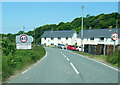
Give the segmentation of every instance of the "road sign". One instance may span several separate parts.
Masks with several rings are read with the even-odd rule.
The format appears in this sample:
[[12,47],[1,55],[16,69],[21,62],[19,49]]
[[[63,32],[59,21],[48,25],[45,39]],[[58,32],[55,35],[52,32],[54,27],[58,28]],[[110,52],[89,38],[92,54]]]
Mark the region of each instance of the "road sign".
[[25,34],[21,34],[21,35],[16,36],[16,48],[19,49],[31,49],[31,44],[33,41],[33,37],[31,36],[29,36]]
[[25,43],[28,39],[27,35],[21,35],[20,37],[20,41],[23,43]]
[[17,44],[16,48],[19,49],[31,49],[31,43],[17,43]]
[[118,40],[118,33],[113,33],[111,37],[112,40],[114,41]]

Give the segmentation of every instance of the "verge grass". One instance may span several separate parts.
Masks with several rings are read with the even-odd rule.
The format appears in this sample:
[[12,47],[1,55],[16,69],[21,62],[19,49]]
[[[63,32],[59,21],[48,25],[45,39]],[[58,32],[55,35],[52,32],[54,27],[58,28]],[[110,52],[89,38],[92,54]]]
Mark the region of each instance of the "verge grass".
[[120,68],[120,65],[119,67],[120,63],[120,51],[117,51],[111,55],[94,55],[86,53],[75,51],[74,52],[81,55],[82,55],[86,57],[92,58],[99,61],[110,65],[117,68]]
[[45,56],[46,53],[44,48],[40,46],[35,45],[31,47],[33,48],[30,50],[16,49],[17,50],[13,53],[15,54],[10,54],[7,56],[3,56],[2,59],[2,80],[4,81],[8,79],[11,75],[15,74],[15,72],[21,70],[30,65],[36,62],[41,59],[41,58]]

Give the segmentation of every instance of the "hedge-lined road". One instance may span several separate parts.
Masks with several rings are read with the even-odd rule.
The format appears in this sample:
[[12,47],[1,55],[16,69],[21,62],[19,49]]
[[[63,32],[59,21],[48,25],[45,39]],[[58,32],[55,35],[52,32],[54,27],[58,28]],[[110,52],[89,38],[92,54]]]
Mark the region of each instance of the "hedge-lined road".
[[62,50],[55,48],[47,48],[49,47],[45,48],[47,52],[47,56],[45,57],[40,61],[36,64],[34,65],[30,68],[26,70],[19,75],[17,76],[9,82],[16,83],[117,83],[118,81],[118,71],[115,70],[106,66],[96,62],[83,57],[79,55],[78,55],[66,50]]

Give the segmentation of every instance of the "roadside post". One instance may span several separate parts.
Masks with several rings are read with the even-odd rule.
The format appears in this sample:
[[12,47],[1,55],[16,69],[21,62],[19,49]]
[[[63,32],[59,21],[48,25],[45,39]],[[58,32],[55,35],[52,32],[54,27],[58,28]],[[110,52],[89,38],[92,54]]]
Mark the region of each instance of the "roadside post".
[[31,44],[33,41],[33,37],[31,36],[29,36],[25,34],[21,34],[21,35],[16,36],[16,49],[32,49]]
[[111,37],[111,39],[114,41],[114,45],[113,52],[115,52],[115,46],[116,42],[115,44],[116,40],[118,40],[118,33],[113,33]]

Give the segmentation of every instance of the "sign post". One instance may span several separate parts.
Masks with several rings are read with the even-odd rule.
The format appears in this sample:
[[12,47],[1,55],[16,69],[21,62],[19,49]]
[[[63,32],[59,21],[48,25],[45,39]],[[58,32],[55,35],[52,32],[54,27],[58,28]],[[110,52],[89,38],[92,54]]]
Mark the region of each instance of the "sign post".
[[21,35],[16,36],[16,48],[19,49],[32,49],[31,44],[33,41],[33,37],[31,36],[29,36],[25,34],[21,34]]
[[114,45],[113,52],[115,52],[115,41],[118,40],[118,33],[113,33],[111,37],[111,38],[114,42]]

